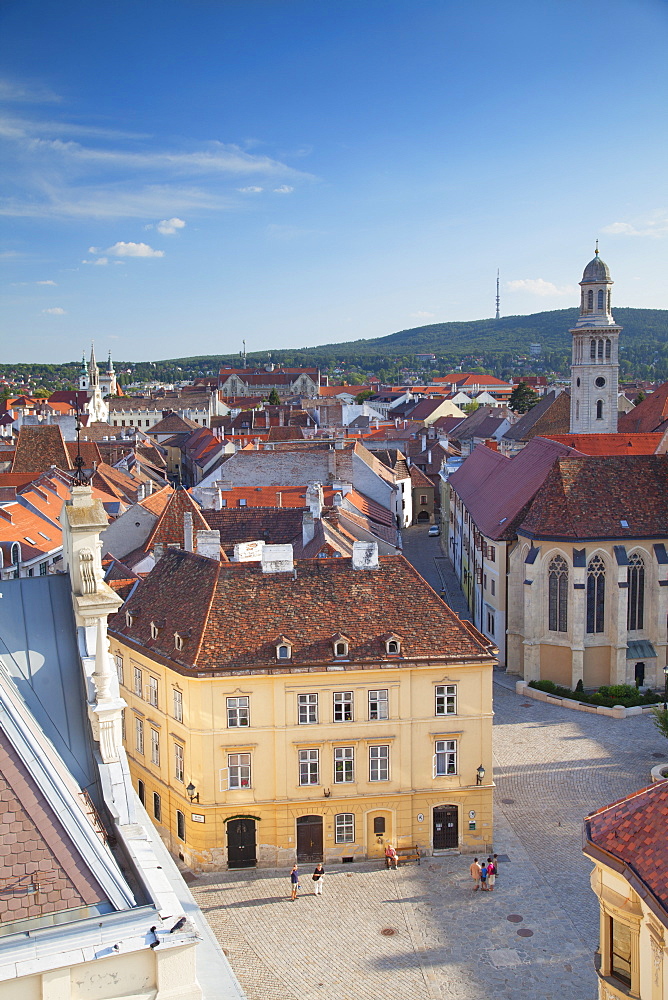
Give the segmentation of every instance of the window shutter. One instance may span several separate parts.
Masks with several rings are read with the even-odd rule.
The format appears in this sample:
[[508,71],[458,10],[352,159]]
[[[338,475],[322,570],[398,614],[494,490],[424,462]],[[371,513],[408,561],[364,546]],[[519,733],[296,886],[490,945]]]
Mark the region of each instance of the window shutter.
[[437,776],[437,756],[435,753],[433,756],[433,778],[435,779]]
[[219,769],[219,777],[220,791],[225,791],[229,790],[229,768],[225,767]]

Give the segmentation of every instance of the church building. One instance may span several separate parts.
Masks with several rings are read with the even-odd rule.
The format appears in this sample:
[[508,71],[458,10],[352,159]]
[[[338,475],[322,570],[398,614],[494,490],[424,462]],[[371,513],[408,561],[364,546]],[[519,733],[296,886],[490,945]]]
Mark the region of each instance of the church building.
[[90,362],[86,362],[85,353],[82,359],[82,365],[79,377],[79,390],[87,392],[88,400],[86,408],[89,414],[91,422],[108,421],[109,409],[104,397],[117,394],[117,382],[110,351],[109,353],[106,370],[101,373],[95,357],[94,347],[92,344],[91,349]]

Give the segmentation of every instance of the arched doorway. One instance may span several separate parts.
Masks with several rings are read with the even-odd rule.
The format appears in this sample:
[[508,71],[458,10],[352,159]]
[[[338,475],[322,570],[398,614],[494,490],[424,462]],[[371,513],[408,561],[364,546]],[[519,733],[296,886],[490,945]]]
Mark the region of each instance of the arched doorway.
[[256,865],[257,860],[256,841],[256,823],[254,819],[249,817],[239,817],[226,822],[227,839],[228,868],[232,869],[252,867]]
[[433,808],[433,850],[441,850],[458,848],[459,844],[458,835],[458,810],[456,805],[443,805]]
[[296,822],[297,828],[297,861],[301,863],[318,862],[323,860],[323,820],[321,816],[315,815],[307,815],[298,818]]
[[417,516],[417,523],[426,523],[430,522],[431,518],[429,512],[425,510],[420,510]]

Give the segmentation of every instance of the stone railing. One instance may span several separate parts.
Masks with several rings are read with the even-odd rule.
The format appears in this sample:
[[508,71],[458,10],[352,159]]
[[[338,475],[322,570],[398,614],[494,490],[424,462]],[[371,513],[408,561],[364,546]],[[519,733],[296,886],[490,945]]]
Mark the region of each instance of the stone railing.
[[651,713],[655,705],[637,706],[628,708],[618,705],[611,707],[599,706],[580,702],[576,700],[565,698],[531,687],[524,681],[516,681],[516,691],[520,696],[530,698],[573,710],[587,712],[593,714],[601,715],[616,719],[622,719],[633,716]]

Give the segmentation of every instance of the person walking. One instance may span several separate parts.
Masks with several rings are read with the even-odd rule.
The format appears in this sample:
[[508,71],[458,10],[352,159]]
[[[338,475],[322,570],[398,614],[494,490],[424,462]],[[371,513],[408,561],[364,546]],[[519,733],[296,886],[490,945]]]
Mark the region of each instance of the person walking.
[[480,877],[481,887],[482,891],[488,891],[487,881],[488,875],[487,865],[485,861],[481,866]]
[[473,891],[477,891],[480,887],[481,873],[481,867],[479,863],[478,858],[474,858],[474,860],[470,866],[470,874],[474,881]]
[[392,844],[388,843],[386,846],[385,852],[386,864],[388,868],[398,869],[398,856],[396,851]]
[[312,878],[314,882],[314,895],[322,895],[322,889],[324,878],[324,866],[319,862],[314,871]]
[[290,874],[291,886],[291,899],[292,901],[296,900],[297,896],[297,891],[300,884],[299,881],[299,873],[298,868],[296,863],[292,869]]
[[498,854],[493,854],[492,861],[493,861],[495,878],[495,880],[498,875],[498,864],[499,866],[498,858]]
[[489,891],[493,891],[495,883],[496,877],[496,866],[491,856],[487,860],[487,883]]

